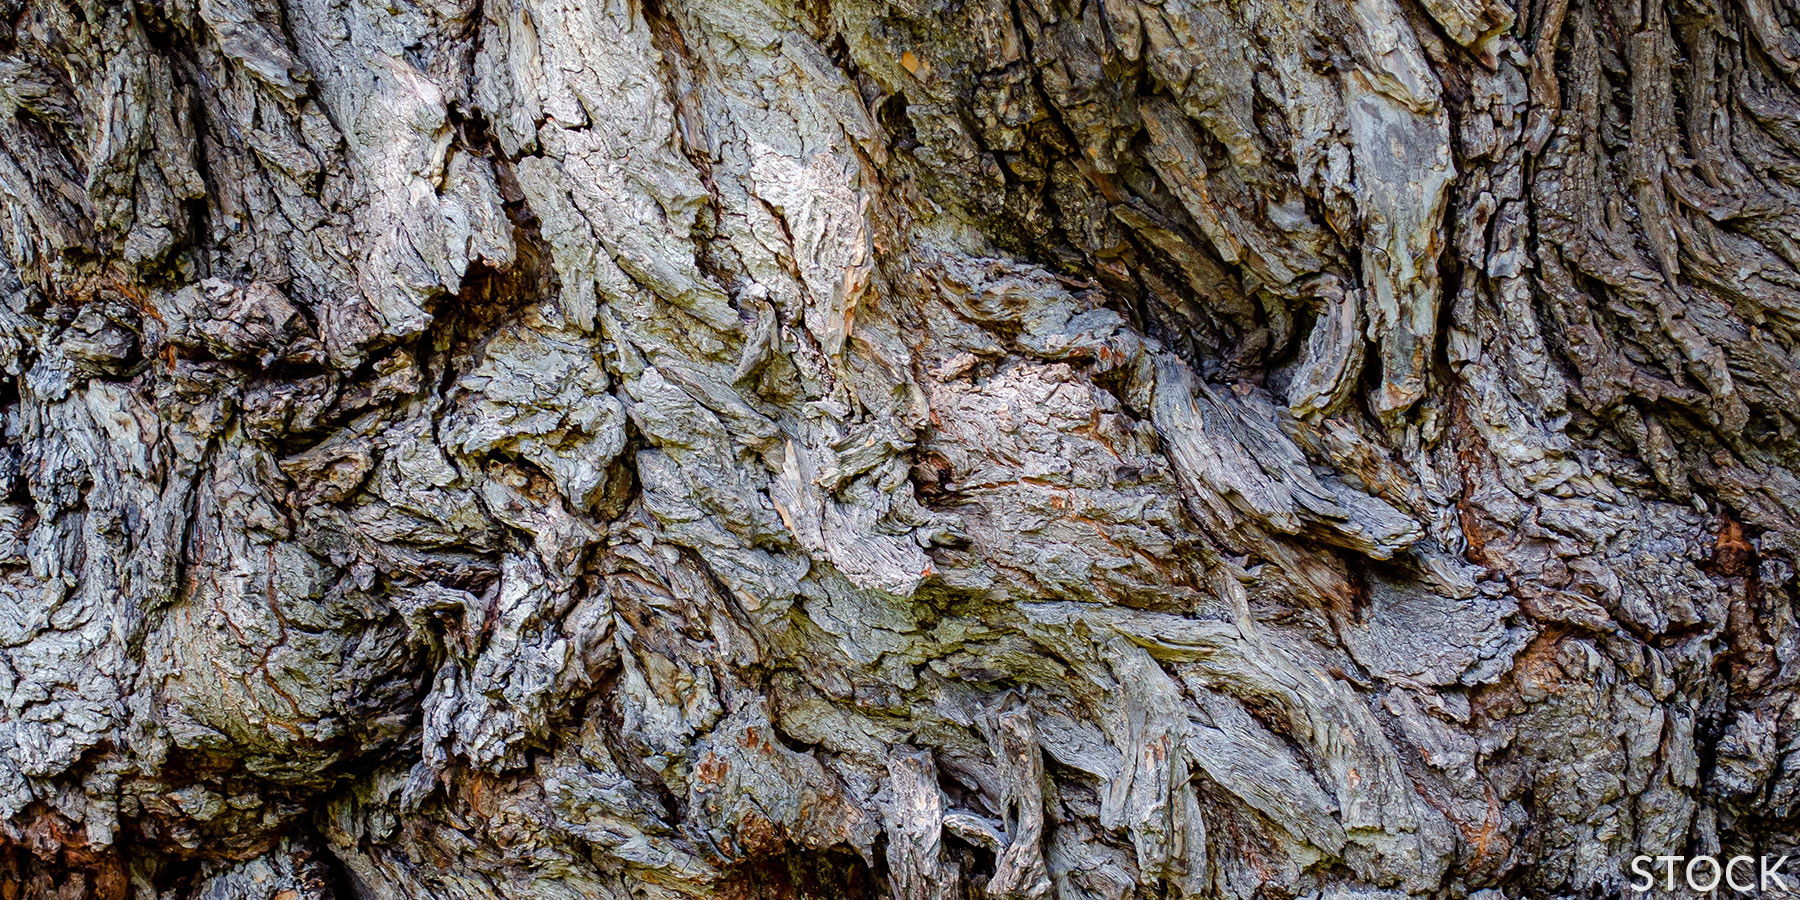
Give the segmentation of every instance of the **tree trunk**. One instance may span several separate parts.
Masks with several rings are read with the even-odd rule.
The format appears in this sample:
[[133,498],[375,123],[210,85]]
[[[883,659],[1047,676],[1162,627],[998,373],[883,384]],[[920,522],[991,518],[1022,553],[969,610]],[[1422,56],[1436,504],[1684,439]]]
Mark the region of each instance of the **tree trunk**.
[[1635,855],[1800,853],[1800,1],[1414,0],[8,0],[0,20],[0,403],[0,897],[162,900],[613,898],[1120,900],[1127,898],[1578,898],[1631,891]]

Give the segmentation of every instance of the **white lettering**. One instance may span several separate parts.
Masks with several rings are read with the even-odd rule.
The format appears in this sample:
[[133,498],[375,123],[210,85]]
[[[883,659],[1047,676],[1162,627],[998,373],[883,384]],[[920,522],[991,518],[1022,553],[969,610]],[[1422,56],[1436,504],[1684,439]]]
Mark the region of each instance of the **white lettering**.
[[[1711,856],[1697,856],[1690,859],[1685,870],[1685,878],[1690,889],[1700,893],[1709,893],[1716,889],[1723,876],[1720,864],[1716,858]],[[1695,867],[1703,863],[1710,865],[1712,872],[1711,880],[1703,886],[1695,878]]]
[[[1739,895],[1778,892],[1784,896],[1793,891],[1794,875],[1783,871],[1791,857],[1757,857],[1742,855],[1727,858],[1711,855],[1667,855],[1657,856],[1640,855],[1631,858],[1628,868],[1629,879],[1626,886],[1634,894],[1652,893],[1658,882],[1656,869],[1661,866],[1663,889],[1672,893],[1682,881],[1693,894],[1709,894],[1726,888]],[[1757,866],[1758,881],[1751,881],[1752,864]]]
[[1754,863],[1756,859],[1746,856],[1735,856],[1730,859],[1725,866],[1725,880],[1732,889],[1739,892],[1746,892],[1755,889],[1756,885],[1754,881],[1740,884],[1733,873],[1739,863]]
[[1666,879],[1665,890],[1672,891],[1676,888],[1676,865],[1683,858],[1679,856],[1657,856],[1655,862],[1666,863]]
[[1770,885],[1772,880],[1778,889],[1784,892],[1789,890],[1789,885],[1779,870],[1786,864],[1788,858],[1785,854],[1771,866],[1768,856],[1761,859],[1761,885],[1763,892],[1771,891]]

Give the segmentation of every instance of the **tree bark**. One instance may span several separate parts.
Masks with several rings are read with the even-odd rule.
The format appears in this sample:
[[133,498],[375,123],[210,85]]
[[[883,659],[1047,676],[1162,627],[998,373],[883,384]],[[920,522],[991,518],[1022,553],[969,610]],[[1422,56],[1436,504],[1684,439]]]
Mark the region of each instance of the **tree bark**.
[[975,899],[1617,897],[1638,854],[1800,855],[1800,365],[1800,4],[1793,0],[1326,0],[136,0],[9,0],[0,16],[0,495],[0,897],[162,900],[557,897]]

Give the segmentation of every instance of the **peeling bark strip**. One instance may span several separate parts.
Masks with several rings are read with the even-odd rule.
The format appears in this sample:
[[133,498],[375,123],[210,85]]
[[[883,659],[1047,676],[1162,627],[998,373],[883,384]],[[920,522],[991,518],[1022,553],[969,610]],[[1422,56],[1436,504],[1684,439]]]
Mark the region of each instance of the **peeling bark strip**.
[[1048,0],[164,0],[15,0],[0,20],[0,899],[287,900],[541,898],[1015,900],[1557,898],[1620,896],[1636,857],[1800,857],[1800,2]]

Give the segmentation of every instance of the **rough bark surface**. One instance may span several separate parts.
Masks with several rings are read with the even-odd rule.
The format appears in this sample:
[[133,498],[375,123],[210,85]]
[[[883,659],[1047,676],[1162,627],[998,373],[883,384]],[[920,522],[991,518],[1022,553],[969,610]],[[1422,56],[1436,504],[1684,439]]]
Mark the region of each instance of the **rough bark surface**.
[[0,14],[0,894],[6,899],[347,900],[351,898],[990,899],[1616,897],[1636,853],[1800,853],[1800,2],[1784,0],[544,0],[2,0]]

